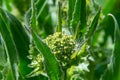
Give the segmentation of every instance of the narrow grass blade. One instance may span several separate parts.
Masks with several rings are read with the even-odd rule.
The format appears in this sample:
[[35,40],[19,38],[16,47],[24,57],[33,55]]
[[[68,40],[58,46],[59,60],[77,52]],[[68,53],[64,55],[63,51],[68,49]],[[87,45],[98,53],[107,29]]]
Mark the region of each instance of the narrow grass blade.
[[86,30],[86,0],[80,0],[82,1],[81,5],[81,9],[80,13],[81,11],[80,16],[80,20],[81,24],[79,28],[79,29],[83,34]]
[[[50,4],[48,4],[48,0],[40,0],[37,4],[36,2],[36,6],[37,10],[39,13],[37,13],[37,19],[39,26],[40,29],[44,29],[45,35],[46,36],[51,35],[49,34],[53,34],[54,30],[54,26],[52,26],[57,24],[54,22],[53,22],[51,8],[52,8]],[[41,9],[40,7],[41,4]],[[40,13],[40,15],[38,14]],[[40,9],[39,10],[39,8],[40,8]],[[38,17],[38,15],[39,15],[39,16]]]
[[61,6],[62,4],[59,0],[58,5],[59,5],[58,12],[58,22],[56,30],[56,32],[62,32],[62,18],[61,13],[62,15],[61,11],[62,13]]
[[76,0],[68,0],[68,27],[70,27],[70,22],[72,19],[72,13],[73,13]]
[[[38,0],[35,2],[36,16],[36,20],[38,23],[37,27],[37,31],[40,32],[39,29],[43,30],[44,28],[45,36],[48,35],[52,34],[54,31],[52,19],[51,14],[49,8],[50,10],[50,5],[48,4],[48,0]],[[30,24],[32,19],[30,19],[32,15],[32,9],[30,8],[26,13],[24,18],[26,23],[26,26],[29,27],[30,27]]]
[[78,23],[80,20],[80,14],[81,10],[80,12],[81,8],[81,0],[76,0],[74,10],[72,14],[72,20],[70,22],[70,30],[73,30],[71,31],[73,35],[74,34]]
[[37,19],[40,17],[43,11],[47,4],[47,0],[39,0],[36,2],[37,14]]
[[[33,6],[30,8],[29,9],[26,13],[24,18],[26,23],[29,28],[30,24],[30,19],[32,11],[32,8],[33,8],[34,11],[34,8],[33,7],[37,7],[36,8],[36,19],[38,19],[43,11],[46,5],[47,1],[48,0],[37,0],[36,4],[35,2],[30,3],[33,5],[30,6]],[[33,4],[33,3],[34,3],[35,4]]]
[[115,17],[111,14],[108,15],[111,16],[113,18],[115,26],[114,35],[114,44],[113,57],[112,63],[113,65],[113,79],[116,80],[120,80],[120,31],[119,26]]
[[90,39],[93,35],[96,30],[99,18],[100,14],[100,10],[101,11],[100,9],[95,16],[87,32],[86,33],[86,39]]
[[25,80],[32,80],[32,78],[27,78],[26,75],[30,73],[32,70],[32,69],[28,67],[28,63],[29,65],[31,61],[26,57],[30,54],[28,53],[29,49],[30,39],[25,29],[22,25],[14,16],[7,12],[3,10],[2,13],[2,14],[4,17],[4,18],[9,25],[9,29],[12,35],[12,37],[15,43],[17,51],[18,51],[19,58],[18,65],[20,76],[21,77],[20,80],[24,79]]
[[[68,11],[68,14],[70,14],[72,15],[70,15],[68,15],[68,24],[69,26],[69,19],[72,18],[71,21],[70,28],[72,28],[74,33],[74,37],[75,39],[79,38],[84,34],[85,34],[87,26],[86,28],[86,0],[76,0],[76,3],[75,4],[73,13],[72,14],[71,13],[72,12],[69,8],[70,11]],[[68,3],[72,5],[74,4],[72,3]],[[73,15],[74,16],[70,17],[69,16]],[[68,7],[71,8],[73,7]]]
[[31,25],[30,25],[37,33],[38,29],[37,31],[36,21],[37,17],[36,16],[36,11],[35,7],[36,9],[35,5],[35,1],[33,0],[31,0],[31,8],[32,12],[31,17]]
[[10,62],[11,67],[14,80],[18,80],[19,75],[18,74],[18,66],[17,68],[18,60],[18,55],[15,44],[12,37],[10,32],[9,31],[7,27],[9,27],[5,24],[7,23],[3,20],[3,18],[1,14],[1,9],[0,12],[0,32],[4,41],[5,47],[6,45],[6,50],[8,58]]
[[46,70],[50,80],[62,80],[61,76],[61,72],[59,64],[55,58],[49,47],[37,36],[33,31],[32,33],[33,39],[35,43],[35,44],[40,52],[41,52],[44,58]]

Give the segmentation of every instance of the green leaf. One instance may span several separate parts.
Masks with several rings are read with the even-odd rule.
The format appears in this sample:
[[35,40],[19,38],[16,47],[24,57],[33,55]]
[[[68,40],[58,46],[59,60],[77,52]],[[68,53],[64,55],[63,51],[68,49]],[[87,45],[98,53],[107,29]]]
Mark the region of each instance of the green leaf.
[[[6,55],[4,49],[4,48],[1,44],[0,47],[0,66],[4,66],[7,61],[6,60]],[[1,70],[1,69],[0,68],[0,70]]]
[[[24,14],[28,9],[30,5],[31,0],[9,0],[12,2],[12,6],[13,4],[16,9],[17,7],[17,9],[20,13],[21,15],[25,15]],[[13,9],[13,8],[12,7],[12,9]]]
[[[38,23],[37,28],[37,30],[39,33],[42,32],[42,29],[46,35],[44,36],[52,34],[54,31],[52,19],[51,14],[49,8],[50,10],[50,7],[48,3],[47,2],[49,1],[45,0],[37,0],[35,3],[36,14],[36,18]],[[32,19],[30,20],[31,15],[32,13],[32,9],[31,8],[26,12],[25,17],[25,19],[24,17],[26,24],[26,26],[29,27]],[[40,28],[40,32],[39,30]]]
[[10,23],[10,29],[14,40],[19,54],[19,70],[21,74],[25,77],[26,75],[32,71],[28,66],[29,63],[30,65],[30,60],[26,57],[30,54],[28,53],[30,40],[28,35],[21,23],[12,15],[8,13],[7,12],[7,16]]
[[67,1],[69,2],[68,5],[68,10],[69,8],[68,13],[68,26],[70,29],[72,33],[73,31],[72,35],[74,32],[74,39],[78,39],[76,38],[80,39],[80,35],[81,36],[85,33],[86,29],[86,0],[76,0],[76,2],[72,0]]
[[96,30],[99,18],[101,9],[99,9],[99,10],[95,16],[87,32],[86,33],[86,39],[90,39],[93,35]]
[[30,24],[30,18],[32,14],[31,15],[32,11],[33,8],[33,11],[35,6],[36,8],[36,16],[37,14],[36,19],[38,19],[39,18],[45,7],[47,2],[46,0],[37,0],[37,2],[32,1],[34,2],[30,3],[32,4],[28,11],[26,12],[25,17],[26,18],[24,18],[26,23],[29,28]]
[[35,2],[34,0],[31,0],[31,7],[32,11],[31,18],[30,22],[31,20],[31,25],[30,25],[37,33],[38,29],[37,31],[36,21],[37,17],[36,16],[36,11],[35,7],[36,9]]
[[6,76],[5,80],[13,80],[14,79],[12,75],[11,76],[12,72],[10,69]]
[[80,21],[80,17],[81,7],[81,0],[76,0],[73,13],[72,14],[72,20],[70,22],[70,31],[72,28],[72,33],[73,35],[75,31],[78,23]]
[[18,60],[18,55],[15,44],[12,38],[12,36],[10,32],[7,27],[8,27],[6,24],[6,23],[3,18],[1,12],[1,8],[0,11],[0,32],[4,41],[5,46],[9,61],[12,69],[12,73],[14,80],[18,80],[18,75],[19,77],[18,72],[18,66],[17,68]]
[[53,34],[54,30],[55,27],[53,26],[56,26],[57,23],[52,20],[52,15],[51,17],[52,13],[51,15],[52,11],[50,13],[50,6],[47,4],[41,14],[38,18],[38,22],[40,30],[42,33],[41,29],[42,30],[44,31],[43,35],[49,36],[47,35]]
[[50,49],[37,35],[33,32],[32,33],[33,39],[35,43],[35,44],[40,52],[41,52],[44,58],[46,69],[48,75],[50,80],[62,80],[61,76],[61,72],[59,64],[55,58],[53,53],[52,53]]
[[24,19],[26,27],[30,27],[30,21],[31,13],[31,9],[30,9],[27,11],[26,12],[24,16]]
[[78,30],[79,30],[83,33],[85,31],[86,27],[86,0],[80,0],[82,1],[81,5],[81,9],[80,13],[81,11],[80,16],[80,20],[81,24]]
[[40,17],[45,8],[47,4],[47,0],[39,0],[36,2],[37,14],[37,19]]
[[[26,78],[26,75],[30,73],[32,70],[32,69],[28,67],[28,63],[29,65],[31,61],[26,57],[30,54],[28,53],[29,49],[30,39],[28,35],[28,34],[25,29],[22,25],[14,16],[9,13],[5,11],[4,12],[3,10],[2,15],[4,15],[4,18],[6,21],[6,23],[7,21],[9,25],[9,29],[12,34],[13,39],[15,43],[17,51],[18,51],[19,58],[18,65],[20,76],[21,77],[24,79],[28,80],[32,80],[32,78]],[[6,20],[5,18],[7,18]]]
[[57,24],[53,22],[52,19],[51,12],[50,11],[50,7],[52,7],[48,4],[48,0],[38,0],[40,1],[36,2],[37,14],[37,18],[40,30],[41,29],[43,29],[45,34],[48,35],[53,34],[54,30],[53,24]]
[[72,15],[73,13],[76,0],[68,0],[68,27],[70,27],[70,22],[72,19]]
[[114,33],[114,47],[111,57],[110,61],[111,60],[109,64],[108,65],[107,69],[102,78],[102,80],[120,80],[120,53],[119,55],[120,51],[120,31],[119,26],[115,17],[113,17],[115,16],[111,14],[107,14],[113,18],[115,26]]
[[113,65],[113,79],[116,80],[120,80],[120,31],[119,26],[115,17],[111,14],[108,14],[113,18],[115,26],[114,35],[114,44],[113,57],[112,63]]
[[11,0],[5,0],[5,2],[4,2],[7,9],[7,10],[11,11],[12,9],[10,5]]
[[[86,0],[76,0],[75,6],[74,7],[74,11],[72,11],[72,6],[75,4],[70,2],[69,3],[69,8],[71,8],[71,9],[68,10],[68,25],[69,27],[69,23],[70,25],[70,31],[72,28],[74,35],[75,40],[76,38],[80,38],[80,36],[81,36],[85,33],[86,29]],[[71,18],[71,23],[70,23],[69,22]],[[72,18],[71,16],[72,14]]]

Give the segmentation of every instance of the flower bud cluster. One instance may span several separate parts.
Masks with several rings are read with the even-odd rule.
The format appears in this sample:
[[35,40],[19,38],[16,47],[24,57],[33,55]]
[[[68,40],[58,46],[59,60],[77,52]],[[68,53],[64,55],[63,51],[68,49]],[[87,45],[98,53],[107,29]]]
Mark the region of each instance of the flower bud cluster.
[[44,40],[45,42],[50,48],[57,59],[63,67],[67,67],[67,66],[70,62],[71,58],[70,60],[72,54],[75,52],[74,47],[75,47],[75,43],[72,37],[73,36],[66,35],[59,32],[58,32],[54,33],[54,34],[49,36]]
[[42,54],[40,53],[39,52],[33,44],[30,44],[29,56],[28,57],[31,61],[32,62],[28,65],[29,67],[34,69],[29,75],[29,76],[33,76],[38,75],[42,73],[44,69],[43,60]]

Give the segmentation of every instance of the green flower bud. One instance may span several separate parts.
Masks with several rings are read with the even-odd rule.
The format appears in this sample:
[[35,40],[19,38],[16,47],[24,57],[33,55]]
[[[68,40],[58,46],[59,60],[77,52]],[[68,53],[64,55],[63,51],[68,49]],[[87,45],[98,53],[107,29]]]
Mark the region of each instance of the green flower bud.
[[71,60],[70,62],[71,58],[70,60],[72,54],[75,52],[74,47],[75,47],[75,43],[72,37],[73,36],[66,35],[59,32],[58,32],[54,33],[54,34],[47,37],[44,41],[50,48],[55,56],[60,63],[62,67],[63,65],[63,69],[64,68],[70,67],[67,65],[70,65]]
[[38,53],[40,52],[36,49],[35,45],[31,44],[30,45],[29,55],[30,54],[28,57],[31,61],[32,62],[28,65],[29,67],[34,69],[30,74],[29,72],[28,77],[35,76],[40,74],[44,72],[43,69],[44,71],[43,58],[41,53]]

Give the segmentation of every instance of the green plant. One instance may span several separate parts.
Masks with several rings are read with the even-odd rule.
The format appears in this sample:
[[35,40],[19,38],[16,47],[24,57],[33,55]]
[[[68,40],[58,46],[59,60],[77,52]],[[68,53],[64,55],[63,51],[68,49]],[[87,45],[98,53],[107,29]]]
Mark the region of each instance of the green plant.
[[[18,0],[16,4],[16,0],[1,0],[0,3],[0,79],[3,80],[120,80],[119,61],[120,45],[119,16],[117,13],[113,13],[116,10],[112,9],[116,5],[119,1],[115,1],[111,2],[109,0],[105,0],[105,2],[103,5],[103,0],[99,1],[95,0],[31,0],[31,5],[29,9],[30,1],[29,0],[27,5],[27,0]],[[23,8],[20,8],[19,3],[23,3]],[[18,13],[13,13],[16,9]],[[112,14],[108,14],[110,11]],[[10,4],[15,5],[11,6]]]

